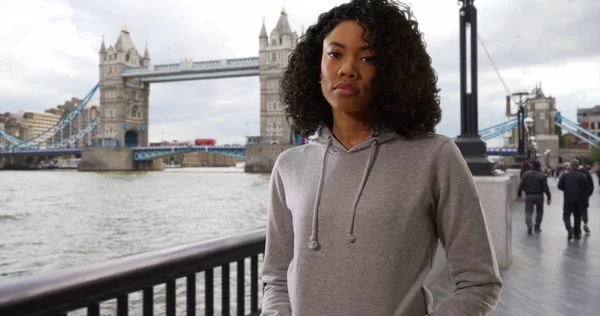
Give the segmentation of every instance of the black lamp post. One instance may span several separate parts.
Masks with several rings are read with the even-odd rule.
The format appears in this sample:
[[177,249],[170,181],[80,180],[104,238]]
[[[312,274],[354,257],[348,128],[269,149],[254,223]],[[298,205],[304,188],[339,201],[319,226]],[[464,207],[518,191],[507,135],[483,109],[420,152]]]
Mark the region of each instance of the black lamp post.
[[518,153],[516,157],[516,162],[519,163],[528,158],[525,154],[525,134],[524,117],[525,111],[523,97],[526,97],[530,94],[526,92],[519,92],[517,93],[513,93],[512,96],[517,104],[518,106],[517,116],[518,124],[517,128],[518,136]]
[[534,125],[534,121],[531,117],[527,117],[524,121],[524,125],[526,126],[528,136],[527,157],[528,160],[535,160],[535,146],[534,129],[533,131]]
[[[477,46],[477,11],[473,3],[475,0],[460,0],[462,6],[459,11],[460,17],[460,35],[459,39],[460,47],[460,71],[461,133],[455,141],[467,163],[472,174],[478,176],[486,176],[493,175],[493,163],[487,156],[487,151],[486,144],[480,137],[478,133],[478,82],[477,77],[478,69]],[[470,47],[470,80],[471,88],[469,93],[467,90],[467,51]],[[469,25],[470,45],[467,47],[467,27]]]

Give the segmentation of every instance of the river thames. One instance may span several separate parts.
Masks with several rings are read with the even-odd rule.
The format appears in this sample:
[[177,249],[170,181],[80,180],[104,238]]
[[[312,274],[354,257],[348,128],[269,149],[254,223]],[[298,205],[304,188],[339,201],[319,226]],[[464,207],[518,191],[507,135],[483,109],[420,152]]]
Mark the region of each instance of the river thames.
[[86,173],[73,170],[0,171],[0,281],[41,271],[69,267],[185,243],[204,240],[266,226],[266,203],[269,174],[245,174],[241,169],[229,168],[182,168],[178,169],[168,169],[163,172]]

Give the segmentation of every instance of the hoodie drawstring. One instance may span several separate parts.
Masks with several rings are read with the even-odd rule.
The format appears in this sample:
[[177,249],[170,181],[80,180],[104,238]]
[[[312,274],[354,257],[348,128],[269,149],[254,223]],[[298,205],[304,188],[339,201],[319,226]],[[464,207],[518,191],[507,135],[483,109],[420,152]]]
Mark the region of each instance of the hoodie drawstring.
[[358,203],[366,182],[371,167],[374,160],[374,156],[376,151],[377,146],[377,139],[373,139],[371,143],[371,152],[364,172],[352,205],[352,214],[351,219],[348,230],[348,236],[349,242],[354,243],[356,240],[355,235],[354,237],[353,233],[356,211]]
[[324,180],[326,164],[326,159],[329,149],[332,144],[332,138],[330,135],[327,139],[327,143],[324,151],[321,168],[319,180],[319,184],[317,190],[317,194],[315,200],[315,204],[313,210],[313,215],[312,230],[309,243],[309,249],[316,250],[319,248],[317,222],[318,224],[318,212]]
[[[309,243],[309,249],[318,250],[320,246],[318,239],[318,213],[325,175],[326,159],[329,149],[332,144],[332,138],[330,135],[327,139],[327,143],[324,151],[316,197],[313,212],[312,230]],[[363,190],[371,168],[373,163],[378,141],[377,139],[373,139],[370,144],[371,150],[369,158],[355,197],[352,207],[352,214],[348,230],[348,234],[349,242],[354,243],[356,239],[353,234],[354,225],[356,214],[357,205]]]

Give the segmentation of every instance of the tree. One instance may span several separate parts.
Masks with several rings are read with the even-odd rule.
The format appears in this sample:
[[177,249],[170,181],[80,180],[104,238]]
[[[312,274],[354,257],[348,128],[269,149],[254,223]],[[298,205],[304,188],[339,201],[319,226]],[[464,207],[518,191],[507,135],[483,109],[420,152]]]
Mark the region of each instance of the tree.
[[559,148],[564,148],[564,136],[562,132],[562,128],[558,126],[555,126],[555,134],[559,136]]
[[600,148],[596,147],[592,147],[591,149],[590,160],[593,162],[600,164]]

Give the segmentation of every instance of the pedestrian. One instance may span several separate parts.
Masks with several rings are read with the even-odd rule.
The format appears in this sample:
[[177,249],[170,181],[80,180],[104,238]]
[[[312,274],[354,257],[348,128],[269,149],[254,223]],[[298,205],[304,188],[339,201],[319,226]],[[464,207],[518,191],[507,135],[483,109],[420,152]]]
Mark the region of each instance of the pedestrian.
[[[408,6],[385,0],[353,0],[320,15],[316,24],[310,27],[290,55],[281,80],[281,96],[294,133],[307,137],[318,134],[309,144],[292,148],[280,154],[275,162],[270,180],[265,254],[262,275],[265,285],[261,315],[397,315],[487,315],[495,308],[502,286],[492,243],[473,178],[459,149],[452,139],[433,133],[441,117],[436,75],[417,24]],[[432,298],[424,283],[431,269],[438,239],[444,246],[457,290],[432,311]]]
[[539,161],[532,161],[532,170],[525,172],[518,187],[517,198],[520,199],[524,190],[526,195],[525,204],[525,208],[527,232],[530,236],[532,233],[532,217],[534,206],[536,211],[535,230],[536,234],[541,232],[541,224],[544,212],[544,194],[546,194],[547,200],[547,204],[551,205],[551,194],[547,182],[547,176],[541,170],[541,165]]
[[580,164],[577,170],[578,172],[582,172],[585,176],[586,174],[588,192],[587,193],[587,197],[584,201],[582,207],[582,214],[583,230],[589,234],[590,230],[588,226],[588,217],[589,199],[593,193],[594,189],[594,182],[591,175],[590,171],[582,164],[581,165],[581,160],[579,160]]
[[524,175],[527,171],[531,170],[531,167],[529,161],[525,160],[524,159],[521,163],[520,179],[522,179]]
[[[563,205],[563,220],[568,233],[568,239],[581,239],[581,218],[585,203],[588,198],[589,184],[585,175],[581,172],[577,172],[577,170],[579,163],[577,159],[573,159],[570,163],[570,171],[561,176],[558,184],[558,188],[563,191],[564,200]],[[571,225],[571,214],[573,217],[573,225]]]

